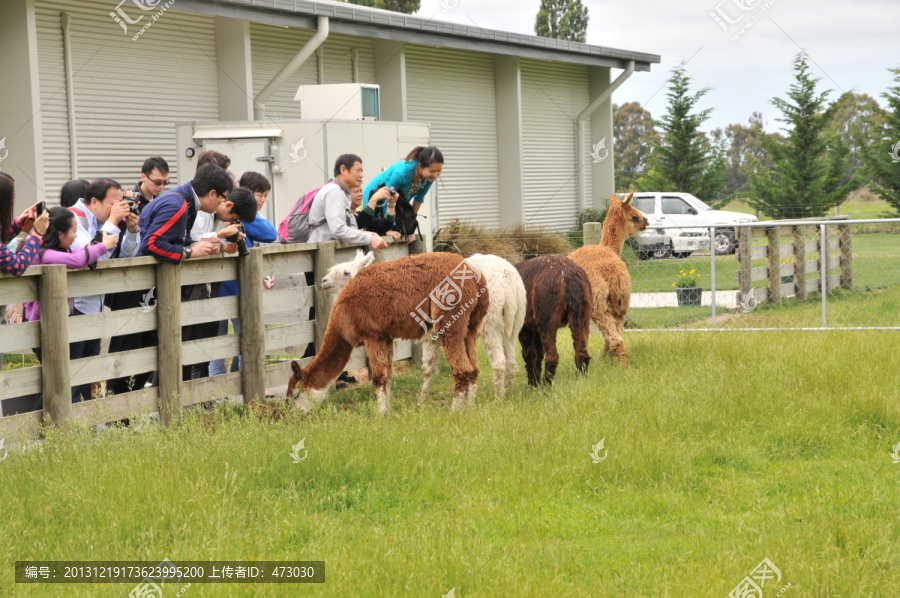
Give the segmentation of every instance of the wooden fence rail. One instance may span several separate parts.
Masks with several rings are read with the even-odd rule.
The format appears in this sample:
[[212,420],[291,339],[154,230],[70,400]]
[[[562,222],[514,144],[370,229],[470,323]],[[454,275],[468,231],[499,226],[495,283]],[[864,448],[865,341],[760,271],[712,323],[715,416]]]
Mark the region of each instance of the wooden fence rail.
[[[216,397],[235,396],[265,398],[266,389],[285,385],[290,375],[290,360],[267,364],[267,356],[300,356],[311,341],[321,346],[334,297],[320,288],[321,279],[332,265],[352,259],[358,246],[333,243],[281,245],[253,248],[246,258],[216,256],[191,260],[183,264],[162,263],[150,257],[101,261],[95,270],[66,270],[64,266],[33,266],[20,277],[0,275],[0,306],[40,300],[41,321],[0,326],[0,353],[26,352],[41,347],[42,365],[0,371],[0,437],[12,442],[39,437],[44,416],[61,427],[73,422],[100,424],[158,410],[164,424],[180,418],[184,408]],[[72,297],[154,289],[155,305],[69,318],[69,302]],[[72,386],[151,372],[159,372],[159,386],[74,404],[70,403]],[[156,330],[159,346],[69,360],[69,343]],[[242,355],[242,371],[191,381],[182,381],[182,366]],[[181,302],[181,286],[240,280],[240,296]],[[220,321],[240,317],[241,333],[198,340],[182,341],[182,326]],[[43,393],[43,410],[7,415],[9,400]],[[389,246],[379,257],[380,262],[424,251],[422,242]],[[410,340],[395,343],[395,361],[413,358],[414,350]],[[348,370],[367,366],[363,348],[354,351]],[[277,277],[275,290],[265,290],[261,281],[267,276]],[[313,272],[315,285],[307,286],[307,274]]]

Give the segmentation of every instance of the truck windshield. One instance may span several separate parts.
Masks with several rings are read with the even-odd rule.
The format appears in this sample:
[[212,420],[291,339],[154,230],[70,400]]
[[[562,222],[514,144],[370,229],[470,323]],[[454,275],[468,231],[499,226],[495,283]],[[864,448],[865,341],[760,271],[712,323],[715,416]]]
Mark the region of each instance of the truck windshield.
[[700,211],[708,211],[713,209],[701,200],[691,195],[688,195],[683,197],[688,203]]

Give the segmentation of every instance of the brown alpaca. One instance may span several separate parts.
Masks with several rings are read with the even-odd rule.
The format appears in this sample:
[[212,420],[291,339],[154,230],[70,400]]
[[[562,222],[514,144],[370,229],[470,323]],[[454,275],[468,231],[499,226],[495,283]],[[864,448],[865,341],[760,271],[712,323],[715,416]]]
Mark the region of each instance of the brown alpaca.
[[525,321],[519,335],[530,386],[537,386],[541,380],[542,363],[546,357],[545,383],[552,383],[559,360],[556,343],[558,329],[568,325],[572,331],[576,368],[579,373],[586,373],[590,360],[587,344],[590,332],[591,290],[589,279],[583,268],[564,256],[556,255],[547,255],[518,263],[516,267],[526,287],[527,301]]
[[627,267],[621,256],[626,239],[647,228],[647,218],[630,203],[634,194],[629,194],[623,201],[613,194],[609,203],[609,208],[602,230],[602,239],[600,245],[587,245],[570,254],[570,259],[584,268],[590,279],[593,295],[593,321],[602,333],[605,340],[605,352],[617,358],[625,368],[629,365],[627,350],[623,341],[624,325],[630,305],[631,281]]
[[[441,342],[455,379],[453,410],[462,408],[474,398],[475,386],[479,372],[476,345],[478,329],[487,312],[490,302],[486,283],[480,273],[458,255],[447,253],[430,253],[374,264],[363,269],[342,289],[332,309],[321,348],[313,361],[303,370],[295,360],[292,364],[293,374],[288,385],[288,396],[293,397],[297,391],[313,394],[314,400],[322,400],[327,388],[343,370],[354,348],[364,344],[372,368],[380,412],[384,414],[389,411],[394,339],[421,339],[425,335]],[[304,395],[298,404],[305,413],[310,404]]]

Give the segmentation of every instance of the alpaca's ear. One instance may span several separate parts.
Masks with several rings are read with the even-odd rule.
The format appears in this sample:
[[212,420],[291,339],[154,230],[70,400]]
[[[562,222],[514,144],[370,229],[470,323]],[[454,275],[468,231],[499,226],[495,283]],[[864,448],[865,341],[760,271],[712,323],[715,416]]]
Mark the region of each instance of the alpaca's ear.
[[291,366],[292,370],[298,381],[302,379],[302,373],[300,365],[298,361],[292,361]]
[[357,249],[356,252],[356,256],[354,260],[355,261],[362,261],[364,258],[364,251],[361,249]]
[[609,201],[609,206],[611,206],[616,202],[620,201],[619,198],[618,194],[614,193],[613,193]]
[[622,203],[627,205],[631,203],[632,199],[633,199],[634,193],[629,193],[626,198],[622,200]]
[[366,254],[365,259],[363,263],[363,267],[365,267],[373,264],[375,261],[376,256],[375,256],[374,252],[371,251]]

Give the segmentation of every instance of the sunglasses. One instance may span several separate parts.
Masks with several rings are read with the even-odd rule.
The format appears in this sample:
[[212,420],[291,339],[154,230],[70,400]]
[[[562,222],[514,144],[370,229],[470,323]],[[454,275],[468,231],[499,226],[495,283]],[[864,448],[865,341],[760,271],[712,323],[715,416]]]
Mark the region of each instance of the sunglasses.
[[161,181],[159,180],[155,180],[148,177],[148,180],[152,183],[157,186],[164,186],[168,185],[170,181],[168,180]]

